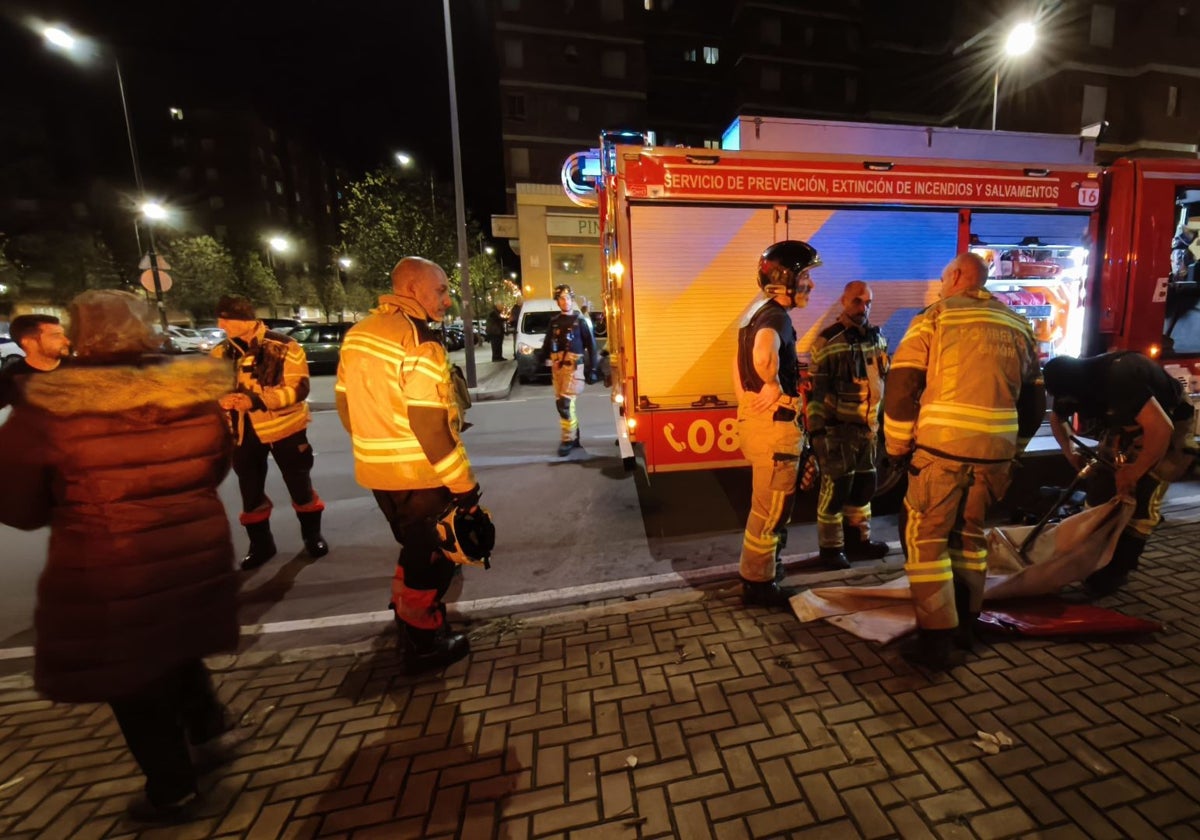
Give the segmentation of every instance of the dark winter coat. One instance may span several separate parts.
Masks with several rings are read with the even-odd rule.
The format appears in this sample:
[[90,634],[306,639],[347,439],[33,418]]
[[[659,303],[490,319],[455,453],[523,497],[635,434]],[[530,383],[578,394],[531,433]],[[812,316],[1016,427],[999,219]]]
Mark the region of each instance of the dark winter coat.
[[0,522],[28,530],[50,525],[49,559],[39,581],[36,614],[35,683],[49,699],[67,702],[101,702],[128,696],[182,662],[236,647],[238,632],[230,530],[217,488],[229,469],[230,435],[216,398],[230,390],[227,367],[214,359],[199,358],[131,365],[65,367],[28,380],[22,401],[0,431]]

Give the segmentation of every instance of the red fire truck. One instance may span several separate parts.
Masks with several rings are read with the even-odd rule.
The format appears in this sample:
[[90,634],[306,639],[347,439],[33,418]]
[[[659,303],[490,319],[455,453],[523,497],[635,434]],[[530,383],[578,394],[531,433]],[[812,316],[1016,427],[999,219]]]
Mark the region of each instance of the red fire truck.
[[1140,159],[1095,166],[1092,140],[1065,136],[739,118],[718,149],[655,148],[641,134],[605,133],[599,149],[573,156],[564,165],[563,186],[578,203],[598,206],[614,412],[622,454],[630,466],[638,444],[648,473],[739,466],[732,370],[737,330],[744,317],[761,302],[754,282],[758,255],[769,243],[788,238],[812,242],[823,257],[809,307],[792,311],[802,360],[814,336],[837,316],[842,288],[851,280],[869,280],[874,292],[873,318],[895,348],[914,314],[936,299],[941,268],[956,254],[972,249],[989,263],[989,290],[1031,320],[1043,358],[1132,348],[1157,358],[1195,392],[1200,386],[1200,160]]

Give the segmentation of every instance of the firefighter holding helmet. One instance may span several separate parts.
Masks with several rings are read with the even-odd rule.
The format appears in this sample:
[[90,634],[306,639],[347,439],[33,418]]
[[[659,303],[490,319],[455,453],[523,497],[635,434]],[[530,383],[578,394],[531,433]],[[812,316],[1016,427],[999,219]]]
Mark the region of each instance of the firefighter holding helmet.
[[[587,383],[595,382],[598,354],[590,321],[575,307],[573,292],[569,285],[560,285],[555,288],[554,298],[560,309],[550,322],[541,351],[541,358],[548,358],[551,363],[556,408],[560,419],[561,438],[557,453],[561,457],[568,455],[573,448],[581,447],[575,403],[576,397],[583,392]],[[587,369],[583,365],[586,351]]]
[[822,263],[816,250],[804,241],[787,240],[773,244],[763,252],[758,265],[758,284],[766,301],[756,301],[738,333],[734,383],[738,401],[738,427],[742,452],[752,466],[752,504],[744,534],[739,566],[744,604],[785,608],[795,590],[780,585],[777,576],[779,555],[786,543],[786,527],[792,513],[803,439],[800,423],[800,375],[797,354],[797,336],[788,310],[806,307],[814,285],[809,272]]

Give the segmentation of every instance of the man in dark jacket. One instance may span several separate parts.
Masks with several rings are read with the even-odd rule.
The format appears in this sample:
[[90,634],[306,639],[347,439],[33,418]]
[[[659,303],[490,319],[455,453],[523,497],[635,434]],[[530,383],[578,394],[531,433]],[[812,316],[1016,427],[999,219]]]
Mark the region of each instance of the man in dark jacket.
[[157,345],[138,297],[125,292],[91,291],[76,297],[70,308],[71,339],[78,352],[75,364],[30,379],[8,422],[0,430],[0,522],[28,530],[51,525],[50,553],[39,582],[36,614],[35,683],[40,692],[57,703],[109,703],[129,747],[146,777],[146,799],[130,807],[135,817],[167,821],[186,818],[197,801],[196,775],[188,747],[212,741],[230,727],[201,657],[236,648],[238,633],[230,528],[216,489],[228,471],[229,434],[217,401],[228,385],[222,364],[207,358],[169,359],[144,355]]
[[493,362],[505,361],[502,348],[506,325],[506,320],[501,311],[499,304],[493,304],[492,310],[487,317],[486,326],[486,334],[491,346]]
[[1111,562],[1088,577],[1084,584],[1096,595],[1113,594],[1136,568],[1148,538],[1161,519],[1161,503],[1170,481],[1179,476],[1172,469],[1174,440],[1180,443],[1191,433],[1193,411],[1180,386],[1162,367],[1136,351],[1121,351],[1088,358],[1058,357],[1049,361],[1044,368],[1045,387],[1054,398],[1050,424],[1056,439],[1073,468],[1081,469],[1084,463],[1071,438],[1070,420],[1077,414],[1085,435],[1098,439],[1101,457],[1117,469],[1098,469],[1089,476],[1088,503],[1096,506],[1118,495],[1133,497],[1136,506],[1132,518],[1120,535]]

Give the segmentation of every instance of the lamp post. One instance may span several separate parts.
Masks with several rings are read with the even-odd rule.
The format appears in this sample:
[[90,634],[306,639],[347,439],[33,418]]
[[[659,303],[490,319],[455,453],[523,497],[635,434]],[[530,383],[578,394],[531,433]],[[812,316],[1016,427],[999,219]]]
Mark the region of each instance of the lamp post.
[[[1004,57],[1017,57],[1026,53],[1032,48],[1036,40],[1036,29],[1031,22],[1022,22],[1013,27],[1005,40]],[[1000,72],[1000,63],[997,63],[993,80],[993,101],[991,131],[997,130],[998,99]]]
[[275,267],[273,253],[285,254],[291,249],[291,242],[286,238],[279,235],[274,235],[269,238],[267,242],[268,246],[267,253],[269,266],[274,273]]
[[[119,60],[113,55],[113,62],[117,80],[135,183],[140,202],[139,209],[147,224],[149,247],[148,256],[154,283],[155,298],[162,326],[165,334],[168,324],[155,247],[154,224],[166,218],[166,211],[161,205],[147,199],[134,137],[125,84]],[[51,48],[76,56],[82,48],[82,40],[62,26],[46,26],[40,33]],[[139,254],[142,246],[136,215],[133,223]]]
[[[402,151],[398,151],[394,153],[394,157],[398,165],[403,169],[408,169],[412,167],[415,161],[413,157],[407,153]],[[431,167],[429,173],[430,201],[431,217],[436,219],[435,184],[435,176]]]

